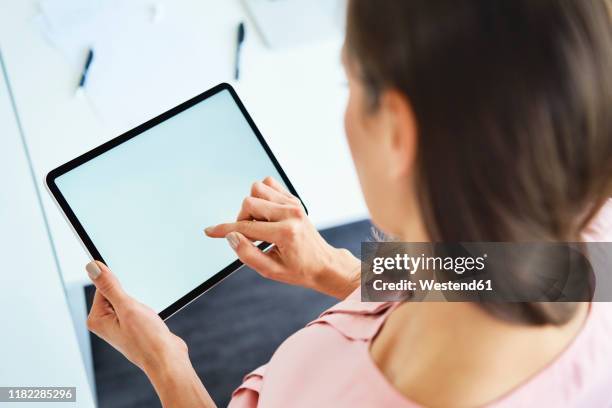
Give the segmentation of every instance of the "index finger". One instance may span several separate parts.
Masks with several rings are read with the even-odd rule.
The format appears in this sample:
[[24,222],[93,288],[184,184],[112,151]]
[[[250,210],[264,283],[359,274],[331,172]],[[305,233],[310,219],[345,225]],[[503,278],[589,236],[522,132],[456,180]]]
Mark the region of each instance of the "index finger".
[[251,240],[256,241],[265,241],[270,243],[274,243],[278,241],[280,224],[276,222],[254,221],[245,220],[232,223],[226,223],[206,228],[205,231],[206,235],[213,238],[223,238],[228,234],[232,232],[239,232]]

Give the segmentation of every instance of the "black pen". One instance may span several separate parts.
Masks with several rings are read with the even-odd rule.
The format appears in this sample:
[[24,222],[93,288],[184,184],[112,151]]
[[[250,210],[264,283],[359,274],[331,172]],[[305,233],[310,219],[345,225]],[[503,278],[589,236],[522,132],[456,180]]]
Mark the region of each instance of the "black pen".
[[84,87],[86,82],[89,70],[90,67],[93,60],[94,54],[93,49],[89,48],[86,60],[81,76],[78,87],[78,89],[80,89]]
[[240,74],[240,57],[242,45],[244,41],[245,37],[245,27],[243,22],[240,22],[238,27],[237,38],[236,52],[235,59],[235,80],[239,80]]

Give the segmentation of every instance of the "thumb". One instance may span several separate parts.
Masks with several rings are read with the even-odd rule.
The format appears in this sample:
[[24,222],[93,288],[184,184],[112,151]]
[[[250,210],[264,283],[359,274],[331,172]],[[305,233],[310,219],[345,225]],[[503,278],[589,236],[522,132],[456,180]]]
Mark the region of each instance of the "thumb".
[[123,290],[118,280],[108,267],[101,262],[93,261],[86,265],[86,270],[89,276],[96,288],[111,304],[115,308],[120,307],[124,303],[128,296]]

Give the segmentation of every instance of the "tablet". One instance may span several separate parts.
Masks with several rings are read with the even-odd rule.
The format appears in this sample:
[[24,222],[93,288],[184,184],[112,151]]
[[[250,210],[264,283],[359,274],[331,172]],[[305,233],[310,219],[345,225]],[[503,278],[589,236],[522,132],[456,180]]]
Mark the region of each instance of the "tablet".
[[[202,230],[208,226],[235,220],[244,198],[249,195],[252,183],[272,175],[293,194],[298,195],[232,87],[227,84],[221,84],[53,170],[46,177],[47,187],[92,258],[104,262],[116,274],[127,293],[155,310],[165,320],[243,265],[226,241],[207,237]],[[270,244],[261,243],[260,248],[265,250]]]

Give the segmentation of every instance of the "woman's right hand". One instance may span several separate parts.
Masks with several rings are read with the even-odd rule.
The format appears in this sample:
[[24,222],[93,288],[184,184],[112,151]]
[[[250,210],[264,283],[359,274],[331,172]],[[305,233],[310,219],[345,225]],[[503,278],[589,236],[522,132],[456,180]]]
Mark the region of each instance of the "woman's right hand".
[[[226,238],[242,262],[267,278],[285,283],[307,287],[338,298],[343,299],[359,286],[360,262],[348,250],[334,248],[325,241],[308,218],[299,199],[291,194],[273,178],[269,177],[253,184],[250,196],[245,198],[236,222],[217,225],[205,229],[205,233],[212,238]],[[252,241],[265,241],[276,245],[264,254]]]

